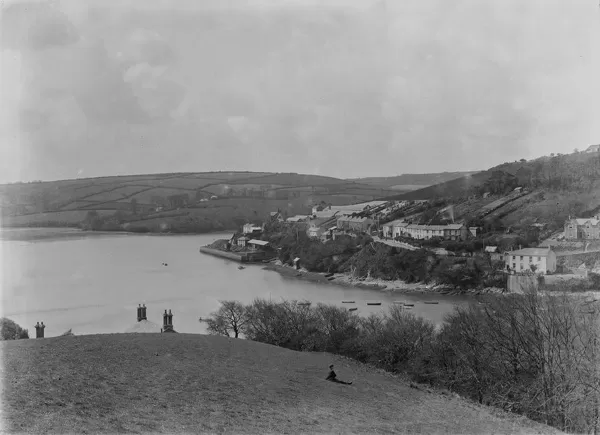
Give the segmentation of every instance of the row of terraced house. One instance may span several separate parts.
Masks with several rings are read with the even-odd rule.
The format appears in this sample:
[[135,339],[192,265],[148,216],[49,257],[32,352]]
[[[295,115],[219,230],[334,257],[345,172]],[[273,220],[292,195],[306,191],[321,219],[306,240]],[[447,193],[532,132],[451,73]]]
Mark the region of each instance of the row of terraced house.
[[384,238],[409,237],[416,239],[425,240],[433,238],[439,238],[447,240],[465,240],[469,237],[469,233],[476,230],[470,229],[463,224],[431,225],[427,225],[411,224],[402,220],[397,220],[385,224],[382,226]]

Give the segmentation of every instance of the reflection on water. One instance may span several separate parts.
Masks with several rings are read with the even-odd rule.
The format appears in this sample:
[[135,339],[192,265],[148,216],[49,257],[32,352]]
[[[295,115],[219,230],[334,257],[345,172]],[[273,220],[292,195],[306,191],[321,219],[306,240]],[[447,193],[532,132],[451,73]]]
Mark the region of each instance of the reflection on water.
[[[241,271],[237,269],[238,263],[199,253],[198,248],[226,235],[221,234],[172,236],[168,235],[78,234],[75,238],[71,230],[65,231],[66,237],[55,229],[45,234],[38,229],[39,237],[33,242],[20,240],[14,229],[10,240],[1,240],[2,282],[2,315],[10,318],[31,331],[38,320],[47,324],[46,336],[55,336],[71,328],[75,334],[122,332],[136,322],[136,308],[141,302],[147,305],[148,320],[161,324],[163,310],[172,309],[175,329],[180,332],[204,333],[204,325],[197,321],[219,307],[219,300],[235,299],[248,304],[256,297],[269,298],[276,301],[298,299],[358,308],[357,314],[366,315],[383,311],[398,300],[416,304],[411,311],[439,324],[455,304],[467,301],[466,297],[425,294],[391,293],[307,282],[283,277],[275,272],[262,270],[262,265],[251,265]],[[366,301],[382,301],[382,306],[367,306]],[[356,304],[342,304],[341,300],[355,300]],[[431,300],[440,301],[435,305],[422,303]]]

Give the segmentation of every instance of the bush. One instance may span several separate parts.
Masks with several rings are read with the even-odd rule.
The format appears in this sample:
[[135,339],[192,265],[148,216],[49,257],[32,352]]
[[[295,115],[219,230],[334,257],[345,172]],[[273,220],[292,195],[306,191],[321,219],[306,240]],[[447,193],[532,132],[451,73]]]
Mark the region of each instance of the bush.
[[245,333],[249,339],[299,350],[337,353],[380,367],[390,372],[405,373],[417,381],[445,388],[483,403],[524,415],[566,431],[581,433],[598,431],[597,406],[600,401],[600,352],[597,347],[600,332],[597,327],[600,322],[600,309],[582,298],[563,296],[540,296],[529,294],[490,298],[485,305],[474,304],[456,308],[438,332],[430,322],[394,306],[385,314],[361,318],[343,308],[320,304],[315,307],[301,304],[296,301],[279,303],[258,299],[244,309],[248,316]]
[[6,340],[29,339],[28,329],[24,329],[13,321],[7,318],[2,317],[4,318],[0,318],[0,335],[2,340]]

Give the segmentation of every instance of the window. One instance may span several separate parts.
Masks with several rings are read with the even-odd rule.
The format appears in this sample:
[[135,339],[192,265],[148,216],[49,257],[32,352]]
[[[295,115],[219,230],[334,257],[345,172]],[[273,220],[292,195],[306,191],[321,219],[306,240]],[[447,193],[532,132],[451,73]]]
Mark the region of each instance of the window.
[[522,256],[520,256],[520,261],[523,261],[524,257]]
[[517,257],[513,255],[512,258],[512,260],[515,260],[516,258]]
[[516,263],[514,263],[512,265],[514,270],[515,268],[516,270]]
[[533,262],[533,257],[531,256],[529,256],[529,261],[530,263]]
[[539,255],[537,258],[538,263],[539,262],[541,261],[541,257]]

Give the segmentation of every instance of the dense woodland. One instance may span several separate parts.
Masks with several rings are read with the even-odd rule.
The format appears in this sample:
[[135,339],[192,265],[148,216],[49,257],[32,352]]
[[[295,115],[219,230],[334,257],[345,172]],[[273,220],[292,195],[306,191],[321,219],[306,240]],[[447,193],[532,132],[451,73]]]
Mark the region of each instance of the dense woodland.
[[311,272],[348,273],[357,278],[378,278],[388,280],[399,279],[410,283],[417,282],[428,283],[433,282],[459,289],[469,289],[487,287],[505,288],[505,277],[502,271],[503,264],[491,262],[488,257],[448,257],[438,256],[428,249],[407,250],[376,242],[368,235],[343,235],[324,243],[318,240],[310,239],[304,231],[285,224],[275,223],[266,227],[263,239],[269,241],[273,248],[277,250],[279,259],[285,264],[291,265],[294,258],[300,257],[302,266]]

